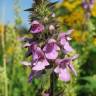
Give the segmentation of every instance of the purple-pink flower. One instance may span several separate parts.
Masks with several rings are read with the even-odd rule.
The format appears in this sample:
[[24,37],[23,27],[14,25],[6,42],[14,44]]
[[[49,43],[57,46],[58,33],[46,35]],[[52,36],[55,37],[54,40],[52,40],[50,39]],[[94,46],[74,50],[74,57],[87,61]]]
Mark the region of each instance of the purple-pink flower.
[[[72,51],[74,51],[74,50],[70,44],[69,40],[70,41],[71,40],[70,35],[73,30],[69,30],[66,32],[60,32],[60,24],[57,24],[58,22],[55,17],[55,14],[50,12],[48,13],[45,12],[45,15],[38,11],[41,11],[39,10],[33,10],[37,8],[35,7],[41,4],[37,4],[37,1],[39,0],[34,0],[34,4],[37,5],[32,7],[34,8],[27,9],[26,11],[32,11],[33,15],[32,18],[30,18],[31,23],[29,24],[31,25],[28,32],[33,36],[26,37],[20,38],[19,39],[19,40],[25,42],[26,44],[22,47],[26,48],[27,52],[25,53],[25,57],[30,57],[28,61],[29,62],[24,61],[20,62],[25,66],[23,67],[27,66],[30,67],[30,72],[31,70],[29,77],[29,81],[31,81],[35,76],[36,78],[44,74],[48,75],[48,78],[50,78],[50,88],[44,90],[41,88],[42,93],[43,94],[39,93],[44,96],[49,96],[53,95],[53,86],[52,87],[54,80],[57,80],[57,76],[55,75],[58,75],[60,80],[65,81],[65,82],[70,81],[71,77],[70,71],[71,72],[73,72],[77,77],[77,74],[72,63],[73,63],[72,61],[76,59],[78,56],[76,55],[72,57],[69,57]],[[45,4],[44,8],[49,6],[50,8],[46,8],[48,9],[52,9],[51,7],[55,7],[53,6],[58,2],[54,2],[52,3],[48,1],[49,2],[42,2]],[[86,8],[88,7],[89,9],[89,3],[91,7],[92,4],[93,6],[93,1],[95,0],[89,0],[89,2],[86,1],[88,0],[83,0]],[[37,18],[39,17],[34,15],[39,15],[40,18]],[[31,58],[31,62],[29,61]],[[33,13],[35,12],[36,14]],[[46,1],[48,0],[44,0]]]
[[58,39],[60,44],[63,48],[64,53],[70,52],[73,51],[73,48],[70,46],[69,41],[70,40],[72,39],[69,37],[70,33],[74,30],[69,30],[69,31],[65,33],[63,32],[59,34]]
[[58,56],[58,52],[60,49],[58,45],[56,44],[56,40],[54,39],[49,39],[47,44],[44,46],[43,50],[47,59],[51,60],[55,60]]
[[76,55],[70,58],[58,59],[56,59],[56,61],[57,66],[54,70],[54,72],[58,74],[59,75],[59,79],[66,82],[70,81],[71,78],[70,75],[69,69],[73,72],[76,77],[77,75],[77,74],[72,64],[72,61],[76,59],[78,56],[79,55]]
[[32,64],[33,68],[32,66],[32,70],[37,70],[37,71],[45,69],[45,67],[49,65],[49,64],[46,58],[45,57],[44,53],[43,52],[40,47],[37,47],[39,46],[35,43],[32,45],[31,46],[32,50],[31,48],[32,52],[32,58],[33,56]]
[[38,21],[36,20],[32,22],[31,26],[29,31],[32,33],[40,33],[44,31],[44,25],[43,25]]
[[93,8],[94,2],[94,0],[89,0],[89,2],[86,0],[82,0],[82,4],[83,8],[87,10],[87,11],[92,8]]
[[[32,70],[39,71],[45,69],[45,67],[49,65],[49,63],[46,58],[43,51],[42,50],[38,45],[36,42],[32,42],[31,44],[27,43],[26,43],[24,47],[28,47],[28,52],[26,53],[31,53],[32,55],[32,60],[31,67],[32,65]],[[24,65],[28,65],[28,63],[24,62],[23,63]]]
[[62,81],[68,82],[69,80],[70,82],[71,77],[70,79],[70,74],[65,66],[65,68],[60,68],[59,66],[55,68],[54,72],[58,74],[59,75],[59,79]]

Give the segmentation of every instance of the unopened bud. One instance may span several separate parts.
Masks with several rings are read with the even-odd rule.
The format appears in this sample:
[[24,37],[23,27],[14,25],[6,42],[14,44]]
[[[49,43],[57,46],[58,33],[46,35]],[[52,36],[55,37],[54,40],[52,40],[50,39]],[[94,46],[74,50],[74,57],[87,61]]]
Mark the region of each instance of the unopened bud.
[[56,30],[55,29],[54,25],[50,25],[49,28],[50,31]]

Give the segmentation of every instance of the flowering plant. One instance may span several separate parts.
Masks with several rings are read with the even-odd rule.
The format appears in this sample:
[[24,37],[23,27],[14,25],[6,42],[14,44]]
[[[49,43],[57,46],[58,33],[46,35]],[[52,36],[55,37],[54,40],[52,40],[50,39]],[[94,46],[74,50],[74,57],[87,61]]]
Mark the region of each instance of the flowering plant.
[[[73,63],[74,60],[78,58],[78,54],[74,54],[73,56],[68,55],[73,52],[74,52],[74,50],[70,44],[71,37],[70,36],[70,35],[73,30],[74,29],[69,29],[65,32],[61,32],[63,31],[62,28],[59,23],[56,19],[56,15],[52,9],[54,9],[54,5],[58,2],[52,3],[48,2],[50,1],[39,0],[35,0],[34,2],[34,6],[32,8],[25,10],[31,12],[30,19],[31,23],[30,24],[31,26],[29,30],[29,33],[33,35],[32,36],[31,38],[26,38],[28,37],[23,38],[23,41],[26,42],[24,46],[27,50],[26,57],[32,56],[31,62],[28,62],[24,61],[21,63],[25,66],[30,66],[31,70],[31,72],[29,76],[29,81],[30,83],[33,79],[34,78],[42,76],[43,74],[47,74],[49,71],[47,70],[50,70],[50,74],[49,72],[50,78],[50,83],[54,82],[54,80],[58,79],[59,76],[59,80],[67,82],[71,80],[70,72],[71,73],[72,71],[74,75],[77,76],[77,72],[76,72],[74,67],[72,63]],[[53,91],[53,85],[50,85],[49,89],[47,89],[50,95],[51,96],[53,96],[54,92]]]

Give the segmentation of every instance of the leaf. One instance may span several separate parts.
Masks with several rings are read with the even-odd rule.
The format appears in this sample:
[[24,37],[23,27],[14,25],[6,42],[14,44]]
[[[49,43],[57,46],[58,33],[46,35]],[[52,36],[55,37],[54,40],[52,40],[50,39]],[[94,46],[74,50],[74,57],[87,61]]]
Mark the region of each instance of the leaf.
[[82,79],[87,81],[88,82],[84,85],[82,85],[80,86],[86,88],[84,89],[89,89],[90,91],[96,89],[96,76],[94,75],[92,76],[87,76],[82,78]]
[[25,9],[24,11],[34,11],[34,8],[27,8],[29,9]]

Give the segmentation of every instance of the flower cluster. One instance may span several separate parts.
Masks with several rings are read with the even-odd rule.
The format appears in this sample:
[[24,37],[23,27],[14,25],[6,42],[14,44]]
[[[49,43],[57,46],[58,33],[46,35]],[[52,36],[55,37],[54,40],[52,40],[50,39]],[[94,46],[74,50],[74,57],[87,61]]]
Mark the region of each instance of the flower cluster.
[[82,3],[82,5],[86,13],[86,17],[89,18],[91,14],[90,15],[91,11],[91,10],[94,6],[94,0],[83,0]]
[[[83,0],[82,3],[84,9],[89,10],[92,8],[93,8],[94,2],[94,0]],[[89,2],[88,3],[88,1],[89,1]]]
[[[24,61],[24,62],[21,63],[26,66],[30,66],[32,71],[31,72],[31,73],[29,77],[29,81],[30,81],[34,78],[32,77],[36,77],[42,74],[43,71],[48,68],[52,68],[54,73],[58,75],[60,80],[67,82],[68,81],[71,79],[69,68],[77,77],[77,74],[72,64],[72,61],[76,59],[78,56],[77,54],[71,57],[65,57],[65,55],[74,50],[70,45],[69,42],[71,40],[70,35],[73,30],[69,30],[66,32],[61,32],[57,35],[56,39],[54,36],[50,36],[47,40],[43,41],[45,43],[41,44],[40,45],[40,41],[26,38],[25,37],[24,41],[27,41],[25,45],[23,46],[26,47],[28,50],[29,51],[25,54],[28,56],[32,55],[32,62],[30,63]],[[31,24],[30,30],[29,31],[33,36],[37,36],[39,39],[40,34],[44,34],[46,29],[46,27],[38,20],[33,20]],[[52,25],[49,25],[49,32],[50,31],[55,30],[55,27]],[[64,55],[64,58],[60,58],[62,54],[63,57]],[[50,26],[52,26],[52,28],[50,28]]]

